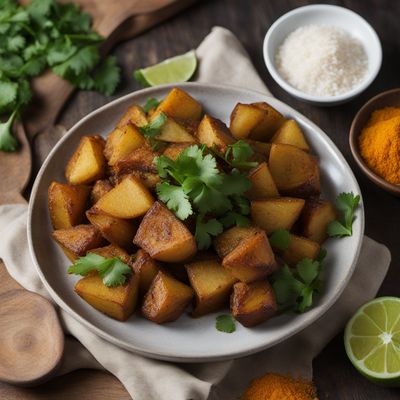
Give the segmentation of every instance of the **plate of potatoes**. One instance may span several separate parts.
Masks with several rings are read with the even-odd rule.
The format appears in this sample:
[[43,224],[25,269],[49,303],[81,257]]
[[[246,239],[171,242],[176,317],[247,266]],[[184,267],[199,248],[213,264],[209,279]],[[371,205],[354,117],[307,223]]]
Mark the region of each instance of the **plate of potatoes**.
[[[301,114],[278,100],[258,92],[227,86],[186,83],[145,89],[124,96],[92,112],[76,124],[55,146],[45,161],[35,181],[29,206],[28,239],[32,258],[42,280],[55,302],[64,310],[101,337],[123,348],[152,358],[181,362],[193,362],[227,360],[261,351],[295,334],[323,315],[337,299],[350,279],[358,258],[364,230],[364,214],[362,200],[355,212],[352,236],[341,239],[327,238],[327,225],[338,218],[333,202],[340,192],[350,192],[361,195],[357,181],[341,153],[323,131]],[[305,312],[282,312],[275,291],[274,276],[284,265],[292,268],[305,259],[316,260],[323,247],[327,252],[321,277],[323,286]],[[284,249],[270,242],[271,236],[283,230],[291,240]],[[222,315],[235,329],[217,329],[216,320]]]

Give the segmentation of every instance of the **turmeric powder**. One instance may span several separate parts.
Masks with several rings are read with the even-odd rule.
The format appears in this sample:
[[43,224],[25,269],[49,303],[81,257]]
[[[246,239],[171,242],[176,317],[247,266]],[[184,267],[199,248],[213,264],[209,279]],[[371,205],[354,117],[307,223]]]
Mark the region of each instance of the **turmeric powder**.
[[365,161],[369,168],[389,182],[393,184],[400,184],[400,107],[387,107],[382,109],[374,111],[366,125],[363,129],[359,137],[359,147],[361,155]]
[[300,379],[295,379],[289,376],[272,373],[268,373],[263,377],[253,380],[246,392],[242,395],[241,400],[317,400],[316,395],[316,389],[312,382],[310,382]]

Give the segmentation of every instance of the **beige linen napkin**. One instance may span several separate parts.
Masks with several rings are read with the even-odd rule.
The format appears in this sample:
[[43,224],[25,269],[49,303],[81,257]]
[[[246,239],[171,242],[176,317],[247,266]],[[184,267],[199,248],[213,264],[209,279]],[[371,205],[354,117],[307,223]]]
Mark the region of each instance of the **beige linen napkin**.
[[[232,361],[200,364],[176,364],[148,359],[121,349],[98,337],[62,310],[58,311],[66,333],[75,337],[81,344],[67,336],[66,349],[60,374],[79,368],[104,368],[120,379],[134,400],[230,400],[238,398],[251,379],[260,376],[269,371],[288,373],[310,378],[312,374],[312,360],[330,340],[335,335],[339,332],[352,313],[362,304],[374,297],[386,274],[390,261],[390,254],[387,248],[365,236],[363,243],[359,262],[348,286],[338,301],[323,317],[308,328],[277,346],[254,355]],[[212,82],[231,84],[261,91],[268,92],[251,63],[246,52],[233,34],[225,29],[216,27],[204,40],[196,52],[200,60],[197,80],[203,82]],[[26,225],[27,210],[25,205],[6,205],[0,207],[0,256],[4,261],[10,274],[23,286],[48,298],[48,294],[40,280],[33,265],[28,251]],[[370,268],[370,261],[374,259],[374,268]]]

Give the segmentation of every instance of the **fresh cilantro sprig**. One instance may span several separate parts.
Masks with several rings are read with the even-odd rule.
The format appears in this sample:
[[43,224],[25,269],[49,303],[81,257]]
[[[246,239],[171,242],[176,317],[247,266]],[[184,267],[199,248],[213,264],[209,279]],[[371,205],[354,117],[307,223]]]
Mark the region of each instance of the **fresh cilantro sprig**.
[[97,271],[100,276],[102,277],[104,285],[108,287],[112,287],[122,285],[126,282],[127,277],[132,271],[130,267],[127,264],[123,263],[119,257],[107,258],[90,252],[85,256],[79,258],[73,265],[68,268],[68,273],[84,276],[93,271]]
[[327,232],[330,237],[344,237],[352,235],[352,226],[354,219],[354,212],[358,205],[360,201],[360,196],[358,195],[355,196],[352,192],[350,193],[342,193],[336,198],[335,204],[336,208],[340,211],[342,215],[339,219],[332,222],[327,226]]
[[290,233],[288,230],[284,229],[278,229],[278,230],[272,233],[269,237],[269,241],[272,246],[282,251],[286,251],[289,246],[290,242]]
[[233,333],[236,329],[235,321],[232,315],[226,314],[222,315],[217,316],[216,321],[216,329],[221,332],[229,333]]
[[160,103],[160,102],[158,99],[154,98],[148,98],[146,102],[144,106],[143,105],[143,109],[147,114],[151,109],[156,108],[157,108]]
[[259,163],[250,161],[251,157],[253,156],[254,152],[250,145],[242,140],[239,140],[233,144],[228,145],[227,149],[224,155],[224,160],[233,167],[241,169],[250,169],[256,167]]
[[139,127],[139,131],[147,138],[154,138],[160,134],[161,130],[161,129],[167,120],[167,116],[162,112],[160,112],[160,114],[149,122],[149,123],[141,127]]

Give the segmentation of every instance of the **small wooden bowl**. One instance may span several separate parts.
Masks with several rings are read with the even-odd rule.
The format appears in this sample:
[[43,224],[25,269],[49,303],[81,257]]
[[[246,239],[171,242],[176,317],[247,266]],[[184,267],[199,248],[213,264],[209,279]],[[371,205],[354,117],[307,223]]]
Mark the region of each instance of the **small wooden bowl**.
[[389,106],[400,107],[400,88],[386,91],[370,99],[358,112],[354,118],[350,129],[349,142],[352,154],[360,168],[368,178],[378,186],[387,191],[395,195],[400,197],[400,185],[391,184],[371,170],[362,157],[359,150],[358,138],[361,132],[371,115],[373,111]]

